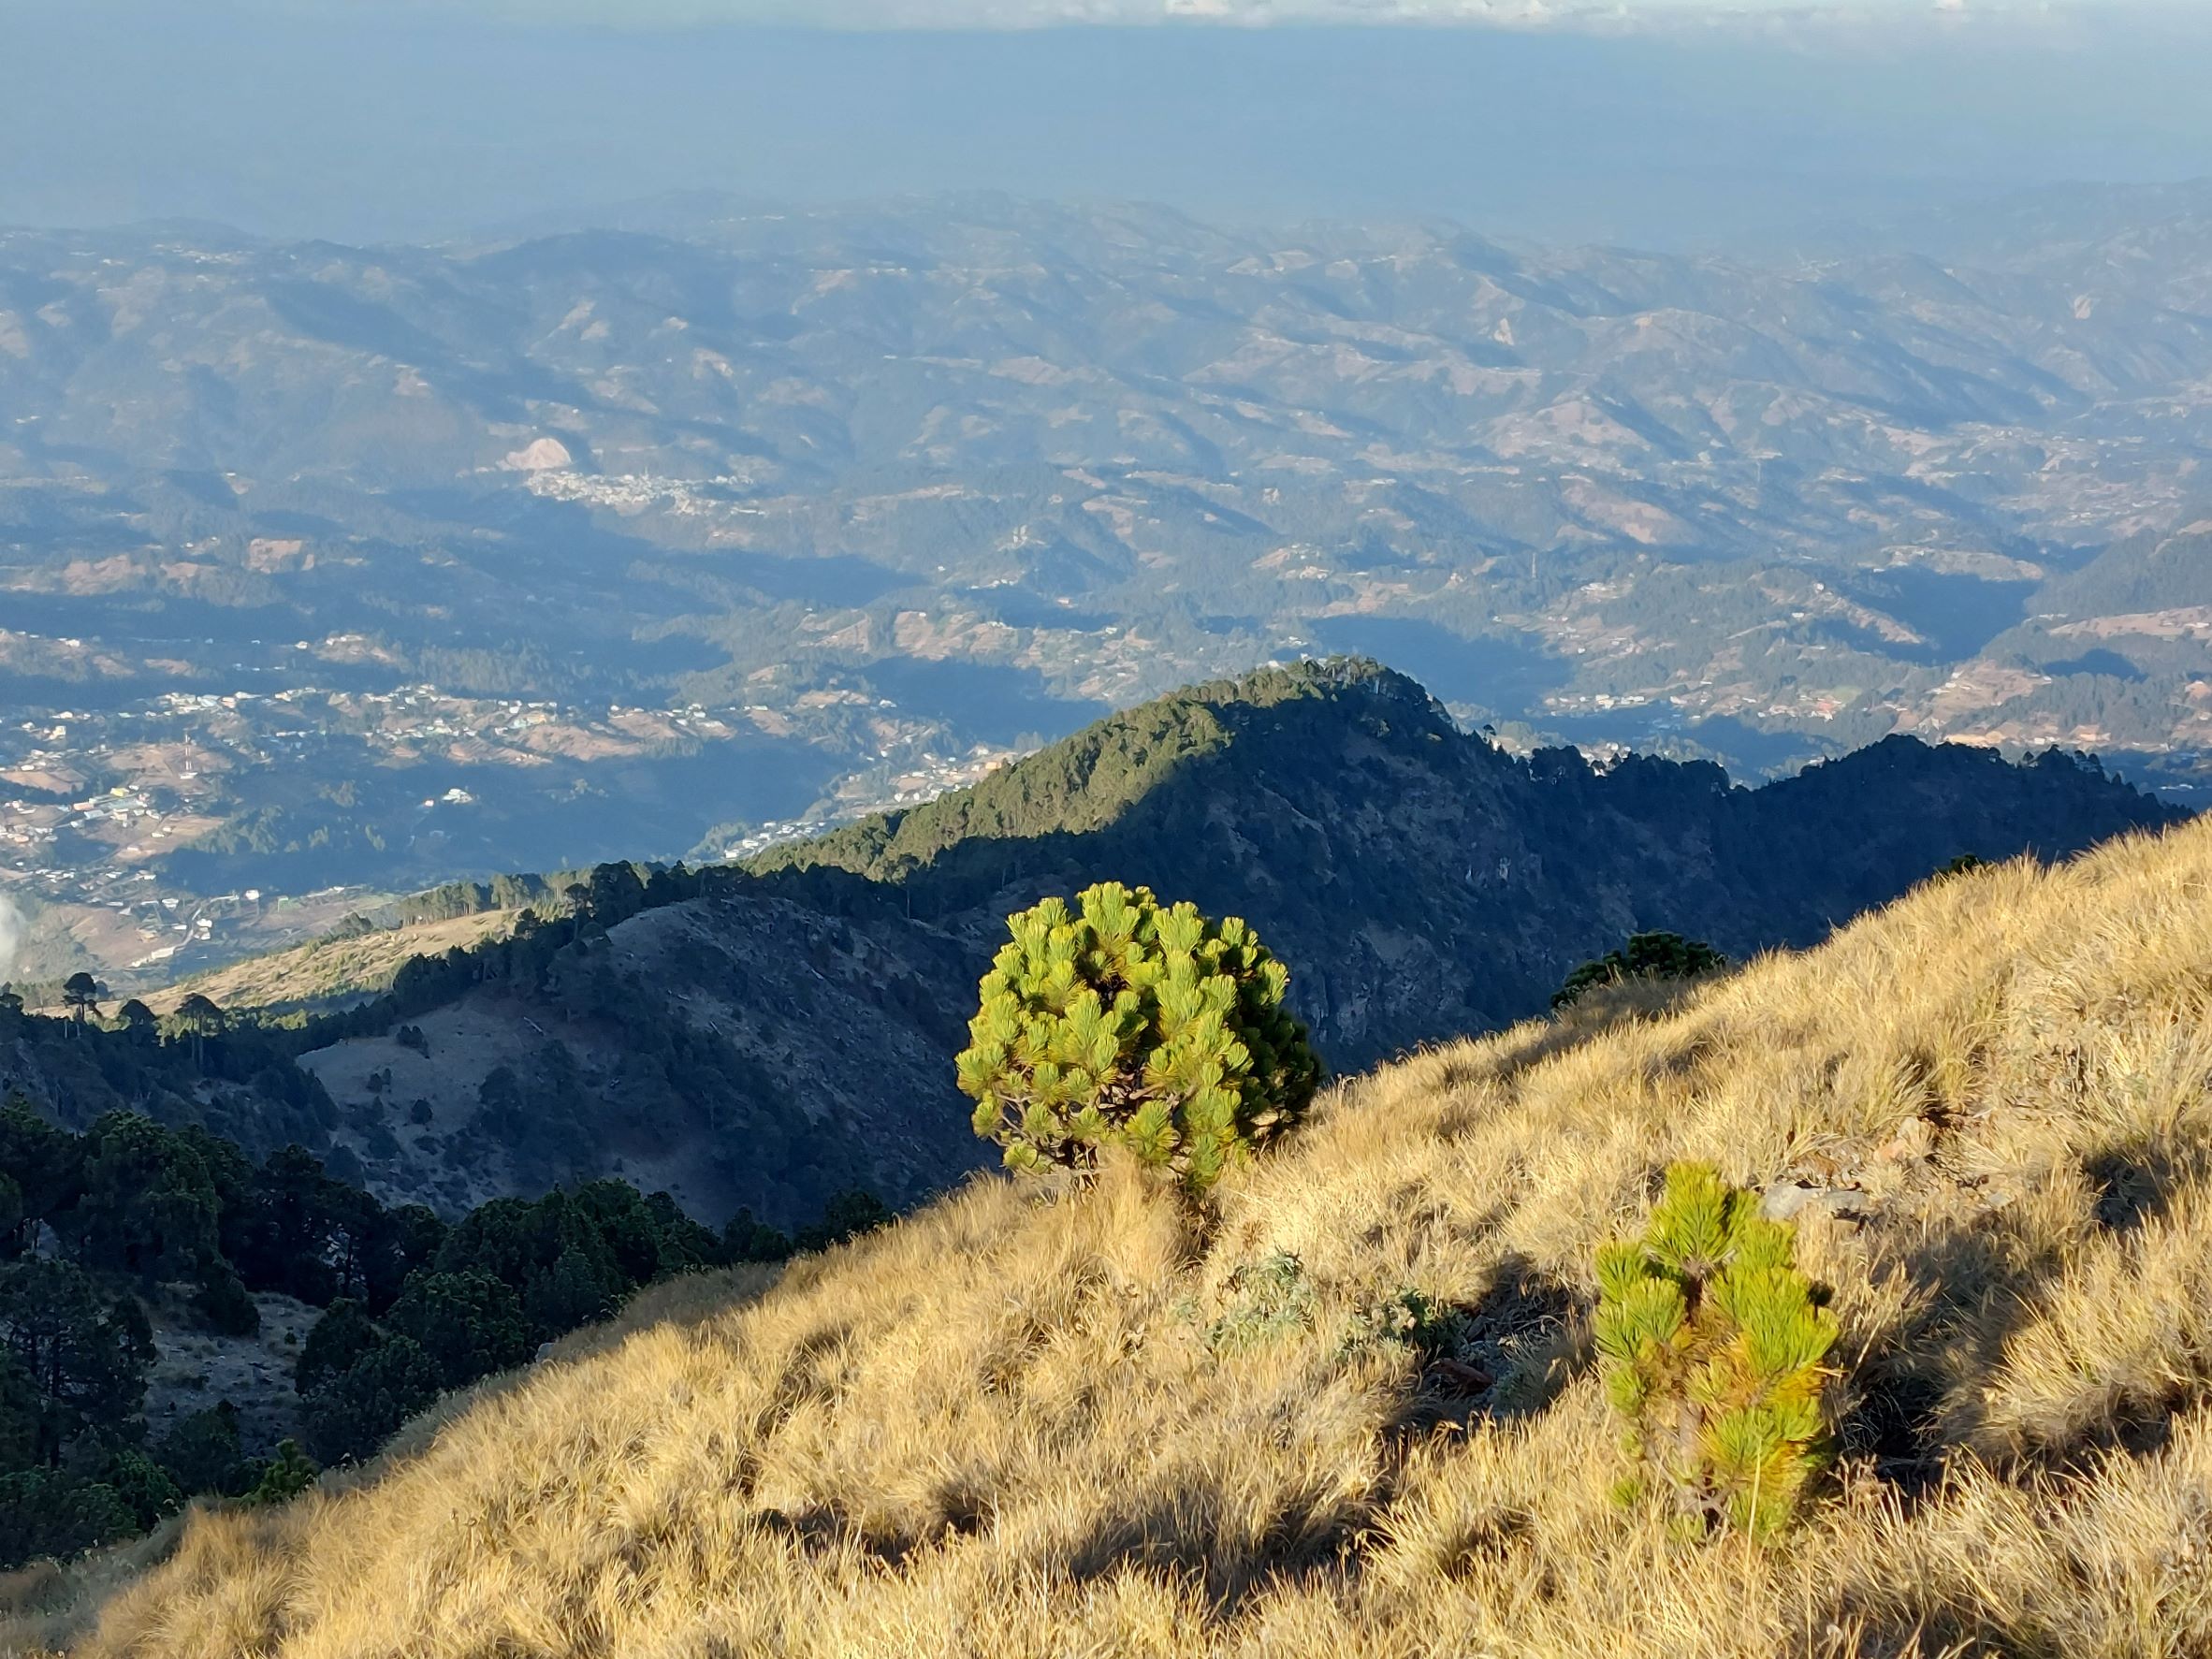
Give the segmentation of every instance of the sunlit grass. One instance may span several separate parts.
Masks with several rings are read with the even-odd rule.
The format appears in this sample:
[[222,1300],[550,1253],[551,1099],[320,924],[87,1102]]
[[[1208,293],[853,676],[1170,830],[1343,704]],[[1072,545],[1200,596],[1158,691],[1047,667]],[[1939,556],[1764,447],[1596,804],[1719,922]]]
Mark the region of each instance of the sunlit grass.
[[[1807,955],[1769,957],[1670,1002],[1649,991],[1421,1055],[1338,1090],[1287,1148],[1227,1180],[1201,1216],[1128,1171],[1054,1202],[987,1178],[879,1236],[793,1267],[779,1284],[692,1285],[601,1347],[488,1390],[363,1480],[274,1511],[199,1514],[167,1559],[101,1606],[76,1650],[89,1655],[305,1656],[1032,1654],[1684,1655],[2002,1652],[2190,1656],[2212,1642],[2212,824],[2124,843],[2053,872],[2009,865],[1929,886]],[[1844,1460],[1807,1526],[1775,1548],[1671,1536],[1663,1517],[1612,1504],[1619,1445],[1586,1353],[1593,1247],[1639,1216],[1669,1159],[1708,1159],[1739,1184],[1808,1186],[1801,1258],[1835,1288]],[[1453,1313],[1465,1346],[1452,1357],[1388,1333],[1407,1291]]]

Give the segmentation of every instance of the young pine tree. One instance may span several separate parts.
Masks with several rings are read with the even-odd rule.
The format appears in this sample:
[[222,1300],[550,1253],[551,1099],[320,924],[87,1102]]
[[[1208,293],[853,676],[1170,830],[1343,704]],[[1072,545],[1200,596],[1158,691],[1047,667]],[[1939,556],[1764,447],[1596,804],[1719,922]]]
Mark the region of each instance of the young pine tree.
[[1595,1261],[1601,1291],[1594,1333],[1609,1398],[1628,1424],[1627,1446],[1640,1471],[1623,1484],[1624,1499],[1655,1490],[1700,1532],[1724,1523],[1765,1538],[1788,1526],[1828,1452],[1823,1393],[1831,1373],[1822,1364],[1837,1336],[1837,1323],[1794,1262],[1794,1229],[1758,1215],[1758,1194],[1730,1187],[1710,1166],[1677,1164],[1642,1238],[1604,1245]]
[[1011,938],[983,979],[969,1047],[957,1058],[959,1086],[976,1101],[975,1131],[1000,1141],[1009,1168],[1088,1167],[1102,1145],[1116,1144],[1173,1171],[1194,1193],[1213,1185],[1228,1165],[1292,1125],[1310,1103],[1320,1076],[1304,1027],[1283,1008],[1289,975],[1239,917],[1213,924],[1188,903],[1162,908],[1149,890],[1104,882],[1079,895],[1074,910],[1054,897],[1009,920]]

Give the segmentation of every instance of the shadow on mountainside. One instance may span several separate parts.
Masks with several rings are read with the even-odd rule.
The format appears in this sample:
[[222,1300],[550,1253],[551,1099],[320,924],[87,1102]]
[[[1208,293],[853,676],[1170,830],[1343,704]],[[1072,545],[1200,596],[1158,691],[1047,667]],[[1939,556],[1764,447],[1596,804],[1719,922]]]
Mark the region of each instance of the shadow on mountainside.
[[[1640,978],[1594,989],[1548,1020],[1530,1020],[1483,1040],[1486,1052],[1481,1065],[1454,1061],[1451,1047],[1433,1050],[1444,1068],[1439,1082],[1445,1086],[1477,1081],[1506,1084],[1561,1056],[1607,1042],[1628,1026],[1659,1022],[1680,1011],[1701,992],[1725,976],[1712,973],[1689,980]],[[1695,1042],[1669,1058],[1667,1070],[1685,1072],[1702,1055],[1702,1047]],[[1389,1063],[1402,1066],[1417,1056],[1401,1054]]]
[[1127,1512],[1108,1514],[1068,1553],[1067,1571],[1080,1582],[1110,1579],[1126,1568],[1166,1569],[1197,1585],[1215,1618],[1232,1618],[1257,1596],[1318,1576],[1359,1570],[1358,1546],[1374,1526],[1375,1495],[1321,1486],[1291,1497],[1256,1527],[1251,1517],[1229,1515],[1221,1489],[1195,1481],[1174,1487]]
[[1536,1270],[1525,1257],[1510,1253],[1501,1259],[1490,1286],[1475,1300],[1423,1309],[1426,1317],[1412,1334],[1420,1363],[1387,1430],[1390,1437],[1403,1441],[1438,1431],[1465,1433],[1480,1420],[1527,1418],[1546,1410],[1589,1361],[1587,1329],[1593,1306],[1585,1293]]

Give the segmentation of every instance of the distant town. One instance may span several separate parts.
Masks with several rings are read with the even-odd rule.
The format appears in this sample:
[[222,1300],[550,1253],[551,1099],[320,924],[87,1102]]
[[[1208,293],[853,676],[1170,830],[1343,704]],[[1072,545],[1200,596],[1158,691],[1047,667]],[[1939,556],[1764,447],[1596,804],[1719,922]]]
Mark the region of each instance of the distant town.
[[[548,767],[572,770],[731,743],[744,734],[788,740],[805,724],[806,708],[621,706],[588,710],[553,700],[460,698],[420,684],[385,692],[301,688],[274,692],[163,693],[138,707],[65,709],[0,729],[0,888],[38,924],[18,975],[48,977],[85,965],[120,988],[154,984],[307,939],[403,891],[468,871],[426,866],[415,882],[380,880],[374,858],[360,861],[367,879],[294,886],[203,883],[195,878],[263,854],[300,852],[293,827],[258,850],[246,824],[275,817],[269,779],[290,784],[275,795],[321,806],[331,818],[304,831],[309,852],[343,837],[346,811],[386,822],[395,813],[426,839]],[[815,693],[798,703],[866,714],[847,764],[806,812],[710,833],[699,845],[659,850],[666,859],[735,860],[870,811],[915,804],[981,779],[1023,750],[980,743],[952,753],[926,739],[941,727],[903,716],[886,700]],[[366,795],[428,771],[467,779],[406,799],[372,804]],[[213,855],[235,845],[234,861]]]

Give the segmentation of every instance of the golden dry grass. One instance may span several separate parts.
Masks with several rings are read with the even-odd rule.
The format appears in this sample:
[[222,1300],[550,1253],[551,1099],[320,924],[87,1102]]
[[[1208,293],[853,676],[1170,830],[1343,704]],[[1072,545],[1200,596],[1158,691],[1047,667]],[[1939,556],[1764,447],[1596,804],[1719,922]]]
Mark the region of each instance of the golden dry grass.
[[141,997],[155,1013],[170,1013],[189,995],[201,994],[226,1010],[271,1010],[311,1009],[386,991],[400,966],[415,955],[439,955],[453,948],[465,949],[512,932],[517,911],[489,911],[444,920],[421,923],[354,936],[326,938],[211,969]]
[[[1053,1203],[986,1179],[880,1236],[808,1262],[746,1305],[672,1317],[481,1398],[367,1480],[272,1512],[196,1516],[167,1560],[111,1599],[74,1651],[90,1656],[870,1655],[1606,1655],[1923,1654],[2205,1655],[2212,1636],[2212,822],[2045,872],[2016,865],[1930,886],[1807,955],[1767,958],[1670,1006],[1618,1002],[1423,1055],[1341,1090],[1288,1148],[1232,1178],[1200,1221],[1129,1171]],[[1799,1236],[1807,1262],[1836,1288],[1844,1462],[1813,1520],[1780,1547],[1681,1542],[1656,1518],[1609,1502],[1618,1449],[1583,1337],[1593,1247],[1638,1217],[1668,1159],[1710,1158],[1739,1182],[1819,1188]],[[1463,1310],[1469,1341],[1457,1366],[1429,1363],[1375,1317],[1408,1290]]]

